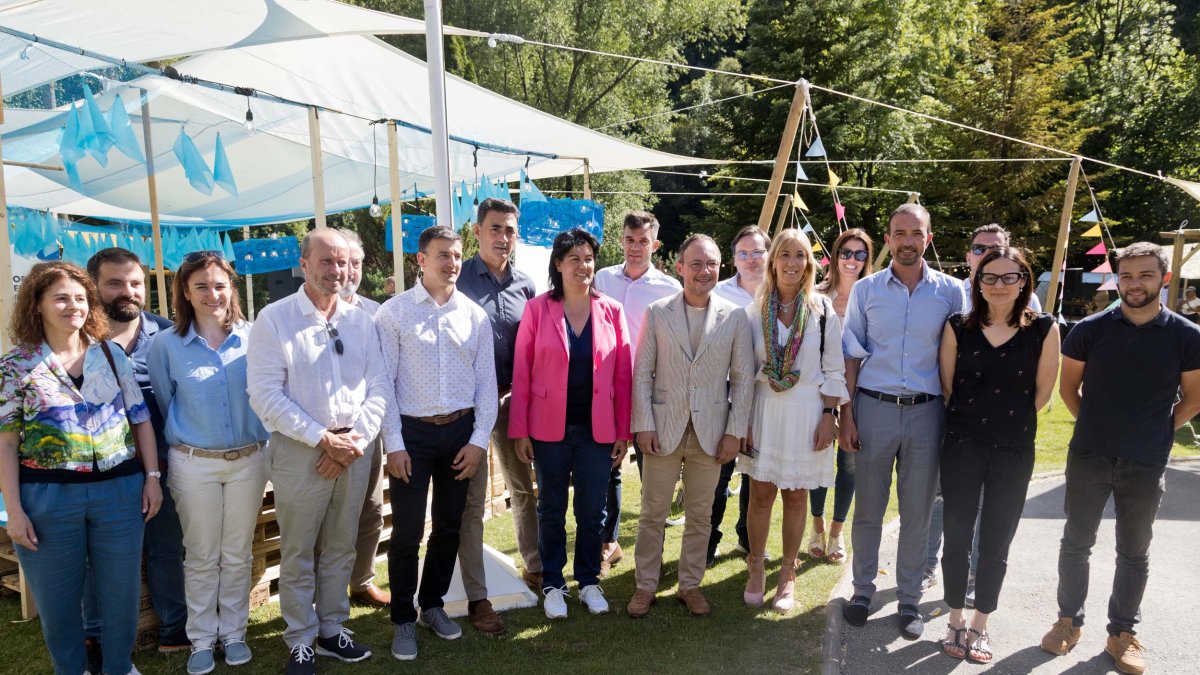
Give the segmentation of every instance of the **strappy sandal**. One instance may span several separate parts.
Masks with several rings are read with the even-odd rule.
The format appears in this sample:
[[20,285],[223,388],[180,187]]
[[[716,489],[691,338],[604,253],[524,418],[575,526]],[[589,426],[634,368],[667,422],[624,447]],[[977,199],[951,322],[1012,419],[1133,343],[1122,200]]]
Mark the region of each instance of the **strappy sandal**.
[[[965,658],[967,653],[967,646],[964,641],[964,636],[968,631],[967,627],[956,628],[948,625],[947,637],[942,640],[942,650],[944,654],[954,659],[961,660]],[[953,640],[949,637],[953,633]],[[957,653],[950,651],[957,650]]]
[[822,559],[826,558],[826,545],[825,532],[821,532],[813,531],[808,544],[808,552],[811,557],[815,559]]
[[826,556],[826,560],[833,563],[843,563],[846,558],[847,552],[843,535],[840,533],[832,539],[830,549]]
[[[966,658],[971,662],[981,664],[987,664],[992,661],[993,653],[990,647],[990,639],[987,631],[981,632],[972,629],[967,629],[968,637],[968,646],[966,650]],[[969,639],[972,634],[976,636],[973,640]]]

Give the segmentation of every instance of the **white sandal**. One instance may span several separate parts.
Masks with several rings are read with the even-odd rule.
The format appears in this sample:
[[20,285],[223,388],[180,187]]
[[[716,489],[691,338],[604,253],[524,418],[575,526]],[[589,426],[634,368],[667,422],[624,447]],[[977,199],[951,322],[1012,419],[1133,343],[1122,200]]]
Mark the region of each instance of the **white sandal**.
[[808,552],[810,556],[816,559],[824,559],[826,556],[826,545],[825,532],[819,532],[813,531],[808,544]]
[[836,563],[844,563],[847,553],[843,535],[840,534],[831,541],[831,549],[826,556],[826,560]]

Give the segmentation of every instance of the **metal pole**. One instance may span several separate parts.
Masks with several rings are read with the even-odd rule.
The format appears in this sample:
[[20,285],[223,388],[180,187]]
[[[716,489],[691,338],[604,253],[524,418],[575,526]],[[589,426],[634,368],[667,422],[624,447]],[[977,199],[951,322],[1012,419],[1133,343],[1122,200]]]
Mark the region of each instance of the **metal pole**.
[[316,107],[308,107],[309,134],[314,198],[313,202],[315,225],[318,229],[326,227],[325,199],[324,189],[321,141],[318,113]]
[[387,131],[389,166],[389,185],[391,200],[391,209],[393,244],[393,262],[395,283],[397,292],[405,290],[404,274],[402,208],[401,191],[399,177],[399,157],[396,121],[390,119],[387,124]]
[[1048,284],[1043,304],[1047,311],[1054,315],[1058,315],[1062,310],[1058,305],[1060,276],[1065,257],[1065,251],[1068,239],[1077,184],[1082,159],[1076,156],[1072,161],[1069,173],[1064,203],[1060,219],[1060,226]]
[[590,179],[591,181],[590,162],[586,157],[583,161],[583,194],[585,200],[591,200],[591,186]]
[[442,16],[442,0],[424,0],[424,15],[426,32],[427,65],[428,71],[434,168],[437,224],[452,227],[451,184],[449,166],[448,129],[445,93],[445,69],[443,53]]
[[801,118],[809,100],[809,86],[806,80],[801,80],[798,84],[792,101],[775,161],[767,193],[758,221],[758,228],[764,232],[769,231],[773,214],[778,206],[778,199],[783,179],[789,165],[789,160]]
[[[10,241],[6,202],[6,190],[3,169],[0,165],[0,278],[6,286],[6,290],[0,294],[0,346],[6,352],[10,348],[8,331],[12,310],[15,304],[16,286],[14,282],[12,271],[12,249]],[[4,112],[3,103],[2,86],[0,86],[0,124],[3,124]],[[0,161],[4,153],[0,145]],[[11,294],[7,289],[12,288]]]
[[169,317],[169,308],[159,212],[151,132],[151,121],[148,96],[143,90],[141,112],[146,161],[147,182],[151,220],[153,247],[156,259],[154,271],[158,296],[158,312],[160,316]]

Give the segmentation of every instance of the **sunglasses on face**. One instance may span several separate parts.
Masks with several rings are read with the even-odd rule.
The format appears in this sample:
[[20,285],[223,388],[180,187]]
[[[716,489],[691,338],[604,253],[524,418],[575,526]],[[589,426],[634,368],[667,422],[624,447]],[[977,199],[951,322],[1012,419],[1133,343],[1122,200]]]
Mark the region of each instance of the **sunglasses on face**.
[[1026,277],[1024,273],[1008,273],[1004,274],[982,273],[979,276],[980,283],[990,286],[994,286],[999,282],[1006,286],[1011,286],[1016,284]]
[[853,250],[844,248],[838,251],[838,256],[843,260],[849,260],[852,258],[859,262],[865,262],[868,258],[868,253],[864,250]]
[[184,259],[185,263],[192,264],[197,263],[207,258],[213,258],[219,260],[225,260],[222,251],[214,250],[206,250],[204,251],[198,251],[187,254]]
[[735,255],[736,260],[740,262],[746,262],[752,260],[762,260],[768,251],[759,249],[749,251],[738,251]]
[[990,251],[1000,249],[1001,245],[990,245],[974,244],[970,249],[973,254],[979,256],[983,255]]
[[338,331],[335,327],[328,323],[325,326],[329,338],[333,340],[334,348],[336,352],[340,357],[344,352],[344,347],[342,342],[340,339]]

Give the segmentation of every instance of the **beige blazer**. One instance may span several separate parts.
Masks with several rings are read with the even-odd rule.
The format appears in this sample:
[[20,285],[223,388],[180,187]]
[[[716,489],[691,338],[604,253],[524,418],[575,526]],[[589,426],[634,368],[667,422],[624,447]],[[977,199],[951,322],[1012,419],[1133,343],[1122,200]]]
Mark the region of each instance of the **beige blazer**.
[[681,292],[651,304],[647,309],[636,354],[633,379],[633,432],[656,431],[662,454],[669,454],[677,450],[690,419],[704,452],[715,456],[722,436],[727,434],[740,438],[746,437],[753,395],[753,385],[756,369],[749,319],[743,309],[713,294],[706,312],[703,332],[696,353],[692,352],[683,296]]

